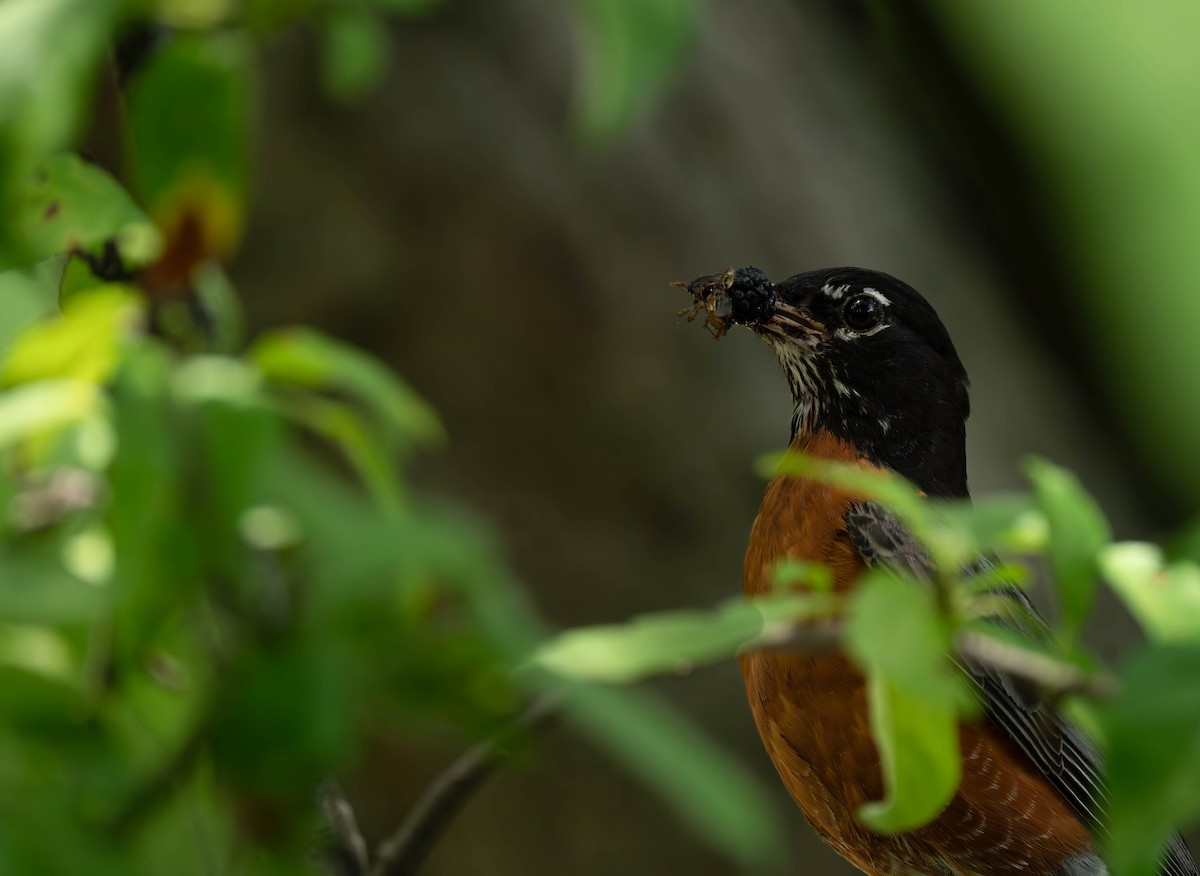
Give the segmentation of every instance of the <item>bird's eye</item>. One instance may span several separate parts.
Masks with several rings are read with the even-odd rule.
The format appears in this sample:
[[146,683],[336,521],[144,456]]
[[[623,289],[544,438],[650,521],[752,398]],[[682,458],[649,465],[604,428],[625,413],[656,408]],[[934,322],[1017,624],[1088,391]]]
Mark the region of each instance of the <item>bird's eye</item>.
[[876,297],[866,294],[860,294],[849,299],[843,307],[843,320],[845,325],[852,330],[860,332],[876,327],[882,319],[884,306]]

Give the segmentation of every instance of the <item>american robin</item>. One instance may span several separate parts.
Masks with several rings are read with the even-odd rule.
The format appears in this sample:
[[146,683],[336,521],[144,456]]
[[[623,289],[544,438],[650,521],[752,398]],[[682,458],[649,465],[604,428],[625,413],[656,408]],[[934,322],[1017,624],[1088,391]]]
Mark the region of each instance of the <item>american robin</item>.
[[[879,760],[870,730],[863,676],[842,653],[816,655],[761,650],[744,656],[741,663],[751,710],[766,749],[787,788],[814,829],[847,860],[872,875],[989,876],[1016,871],[1067,876],[1099,876],[1108,872],[1095,850],[1106,801],[1101,759],[1093,746],[1034,692],[989,667],[965,665],[982,707],[982,720],[959,726],[963,776],[954,798],[930,824],[909,832],[882,836],[854,819],[859,806],[885,796]],[[898,472],[930,497],[967,498],[965,423],[969,410],[967,376],[948,333],[931,305],[909,285],[884,273],[850,267],[811,271],[774,284],[754,267],[702,277],[687,285],[718,337],[731,325],[745,325],[771,345],[784,369],[794,400],[791,447],[808,455]],[[888,565],[918,572],[928,563],[921,545],[881,506],[819,482],[779,475],[769,483],[751,534],[744,567],[744,592],[751,596],[768,592],[775,561],[787,557],[823,563],[832,570],[836,590],[849,590],[866,567]],[[1164,876],[1197,876],[1196,865],[1182,840],[1174,835],[1161,862]]]

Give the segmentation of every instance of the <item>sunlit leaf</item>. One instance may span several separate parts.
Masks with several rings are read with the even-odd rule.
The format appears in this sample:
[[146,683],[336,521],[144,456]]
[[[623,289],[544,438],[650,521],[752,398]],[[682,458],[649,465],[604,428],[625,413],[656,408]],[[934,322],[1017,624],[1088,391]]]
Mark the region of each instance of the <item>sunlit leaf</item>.
[[794,623],[829,613],[832,604],[829,599],[800,595],[763,597],[753,602],[738,600],[711,612],[683,610],[643,616],[625,624],[579,628],[564,632],[541,647],[533,657],[532,664],[562,676],[583,680],[625,683],[659,673],[686,669],[732,656],[773,627],[788,628]]
[[1034,458],[1026,461],[1025,470],[1033,484],[1037,501],[1049,524],[1050,535],[1048,555],[1061,608],[1064,633],[1070,641],[1074,640],[1092,604],[1098,575],[1097,556],[1100,549],[1109,541],[1111,534],[1109,526],[1098,506],[1072,473],[1045,460]]
[[96,384],[72,379],[46,380],[0,392],[0,450],[18,441],[46,435],[63,427],[86,419],[96,413],[103,400]]
[[1099,554],[1100,568],[1105,578],[1149,636],[1159,641],[1200,641],[1200,566],[1190,561],[1182,561],[1166,565],[1162,549],[1153,544],[1137,542],[1125,542],[1106,546]]
[[1100,711],[1108,745],[1107,764],[1110,795],[1108,861],[1114,872],[1126,876],[1154,876],[1158,871],[1159,857],[1173,826],[1193,824],[1200,815],[1200,645],[1194,640],[1188,644],[1148,648],[1135,657],[1122,671],[1120,693]]
[[881,757],[886,799],[865,805],[857,814],[862,822],[878,832],[891,833],[913,829],[931,821],[951,799],[957,788],[961,771],[957,721],[966,693],[949,660],[950,631],[938,612],[928,589],[885,573],[874,573],[861,582],[851,605],[846,632],[846,648],[867,674],[871,729]]
[[635,776],[667,801],[700,838],[746,866],[780,859],[784,845],[780,814],[765,791],[739,762],[659,701],[637,690],[574,685],[567,689],[563,706],[575,724]]
[[117,365],[123,347],[131,338],[143,311],[139,297],[126,287],[109,284],[72,298],[61,314],[30,327],[16,340],[0,362],[0,384],[10,385],[54,378],[66,378],[95,383],[107,382]]

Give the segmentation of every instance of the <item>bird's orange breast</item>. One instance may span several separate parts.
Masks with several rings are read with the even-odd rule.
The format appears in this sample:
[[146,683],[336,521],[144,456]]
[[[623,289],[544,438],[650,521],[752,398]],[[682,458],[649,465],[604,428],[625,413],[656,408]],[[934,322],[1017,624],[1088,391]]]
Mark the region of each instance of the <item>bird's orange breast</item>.
[[[892,836],[877,835],[856,822],[854,814],[860,805],[884,797],[879,758],[870,732],[864,678],[842,653],[815,655],[783,651],[762,651],[745,654],[740,661],[751,709],[766,750],[787,788],[815,830],[841,854],[867,873],[998,874],[1021,868],[1033,873],[1054,873],[1067,857],[1090,846],[1091,835],[1022,753],[985,723],[960,727],[960,746],[964,760],[963,781],[954,799],[934,822],[914,832]],[[852,588],[864,567],[847,534],[843,516],[859,496],[809,480],[783,476],[771,480],[752,530],[744,568],[744,589],[748,597],[770,591],[773,564],[785,557],[823,563],[831,569],[837,591]],[[794,444],[796,450],[824,458],[868,465],[851,446],[825,433]]]

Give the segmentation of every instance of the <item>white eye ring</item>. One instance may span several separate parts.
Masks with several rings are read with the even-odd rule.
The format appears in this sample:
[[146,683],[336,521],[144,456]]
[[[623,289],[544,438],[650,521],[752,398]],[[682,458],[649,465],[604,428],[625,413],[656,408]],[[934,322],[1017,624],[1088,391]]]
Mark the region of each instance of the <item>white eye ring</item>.
[[834,334],[845,340],[873,335],[885,328],[887,324],[884,320],[885,311],[890,302],[887,298],[876,290],[871,288],[866,288],[847,299],[841,310],[843,326],[838,328]]

